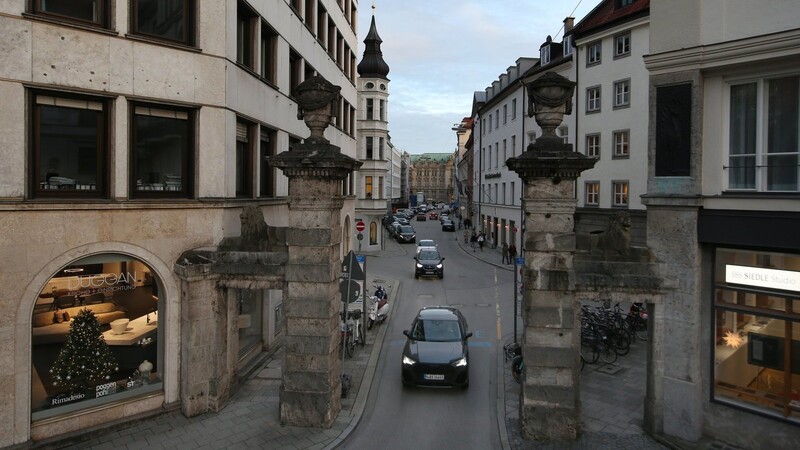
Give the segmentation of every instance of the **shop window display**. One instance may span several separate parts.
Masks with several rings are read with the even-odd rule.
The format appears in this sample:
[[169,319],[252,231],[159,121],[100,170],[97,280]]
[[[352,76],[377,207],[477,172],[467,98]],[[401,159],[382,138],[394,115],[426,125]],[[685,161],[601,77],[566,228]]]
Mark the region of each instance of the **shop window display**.
[[800,256],[787,254],[717,249],[715,262],[714,319],[714,380],[713,391],[715,400],[800,423]]
[[158,284],[147,265],[126,255],[106,254],[91,256],[70,264],[50,279],[39,294],[32,316],[32,368],[31,399],[32,419],[36,420],[109,403],[161,389],[161,361],[159,341],[163,330],[159,323],[159,303]]

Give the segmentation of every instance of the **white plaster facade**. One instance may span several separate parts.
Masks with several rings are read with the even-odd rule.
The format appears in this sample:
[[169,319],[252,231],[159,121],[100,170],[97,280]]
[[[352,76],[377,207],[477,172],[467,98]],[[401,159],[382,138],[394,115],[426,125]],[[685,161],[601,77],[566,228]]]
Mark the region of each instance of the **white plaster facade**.
[[[575,40],[576,48],[575,68],[578,73],[571,78],[578,81],[574,105],[578,134],[573,142],[575,151],[587,155],[587,139],[599,139],[599,157],[594,167],[582,173],[577,182],[577,198],[579,207],[589,207],[605,209],[617,208],[644,210],[640,197],[646,192],[648,120],[648,75],[642,57],[649,52],[649,18],[642,17],[599,31],[582,34]],[[628,182],[627,206],[614,201],[613,182]],[[600,88],[600,110],[589,111],[587,107],[587,90]],[[616,105],[615,84],[627,82],[629,87],[627,103],[621,106]],[[587,55],[589,47],[599,42],[602,47],[602,57],[600,63],[587,63]],[[599,201],[587,203],[586,182],[599,182]],[[622,56],[615,55],[615,39],[629,36],[630,51]],[[615,150],[615,134],[624,140],[627,132],[627,150]],[[625,152],[628,156],[617,156]]]
[[473,189],[472,222],[477,231],[484,231],[489,239],[498,245],[514,242],[517,248],[521,248],[521,204],[522,184],[518,175],[507,168],[505,161],[509,158],[518,156],[525,150],[527,131],[525,89],[520,81],[527,71],[537,65],[538,59],[524,57],[519,59],[493,82],[480,97],[485,100],[474,113],[474,126],[472,134],[474,152],[472,164],[473,176]]
[[[12,0],[0,2],[0,157],[4,162],[0,168],[0,281],[4,286],[0,301],[7,313],[0,320],[0,354],[6,362],[0,370],[0,397],[5,398],[0,416],[0,447],[53,438],[181,405],[182,393],[181,366],[182,302],[180,283],[172,267],[185,250],[217,245],[223,238],[240,235],[239,213],[244,205],[260,206],[269,225],[286,226],[288,180],[276,169],[271,193],[262,192],[259,184],[267,169],[262,166],[261,140],[253,139],[247,159],[248,194],[237,196],[237,120],[246,122],[252,138],[267,129],[274,133],[269,141],[279,153],[310,133],[298,116],[289,85],[315,72],[341,88],[342,106],[336,126],[328,127],[325,136],[347,156],[356,157],[354,117],[358,102],[355,81],[356,28],[358,5],[357,0],[300,2],[300,12],[281,0],[250,2],[188,2],[192,25],[188,43],[173,43],[139,34],[131,29],[132,1],[99,2],[110,7],[106,23],[86,24],[32,10],[32,1]],[[153,395],[35,422],[30,414],[32,310],[45,283],[57,271],[83,257],[110,253],[123,254],[147,263],[158,281],[162,319],[163,388]],[[87,200],[78,196],[49,197],[35,190],[33,163],[34,93],[56,97],[74,95],[104,104],[106,144],[102,148],[105,191]],[[182,198],[138,198],[132,187],[131,118],[139,102],[192,111],[191,188]],[[349,183],[345,182],[340,234],[343,255],[349,249],[355,205]],[[253,42],[250,62],[237,62],[237,25],[241,6],[245,11]],[[274,80],[260,72],[261,31],[274,29]],[[322,17],[334,26],[320,34],[317,21]],[[290,53],[300,57],[290,75]],[[343,39],[328,43],[330,31]],[[274,324],[264,327],[274,337]]]

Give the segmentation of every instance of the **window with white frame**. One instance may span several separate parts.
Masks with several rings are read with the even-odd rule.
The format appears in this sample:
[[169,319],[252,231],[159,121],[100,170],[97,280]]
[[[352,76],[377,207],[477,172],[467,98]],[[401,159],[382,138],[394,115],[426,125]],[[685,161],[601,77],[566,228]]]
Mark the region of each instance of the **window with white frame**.
[[490,134],[492,131],[492,126],[493,118],[492,114],[489,114],[488,121],[488,126],[489,124],[488,131]]
[[567,56],[571,55],[573,50],[572,47],[572,35],[569,35],[565,36],[562,43],[563,51],[563,56]]
[[586,157],[600,158],[601,135],[602,134],[598,133],[593,134],[586,134]]
[[482,119],[481,122],[481,127],[482,135],[485,135],[486,133],[486,119]]
[[504,125],[507,124],[508,118],[508,105],[506,104],[507,105],[503,105],[503,123]]
[[494,167],[497,168],[499,163],[499,143],[495,143],[495,162]]
[[614,82],[614,108],[630,107],[630,79],[627,79]]
[[601,63],[602,41],[598,41],[587,45],[587,58],[586,62],[587,66]]
[[540,65],[543,66],[549,63],[550,61],[550,45],[546,45],[540,48]]
[[503,142],[503,160],[504,164],[505,162],[508,158],[507,149],[507,139],[504,139]]
[[599,112],[601,109],[601,86],[594,86],[587,88],[586,93],[586,113]]
[[373,120],[374,110],[374,99],[370,98],[369,98],[367,99],[366,100],[366,109],[365,111],[366,115],[365,119],[368,120]]
[[614,54],[615,58],[619,57],[630,56],[630,45],[631,37],[629,32],[624,34],[615,36],[614,39],[615,46],[614,50]]
[[585,191],[584,202],[585,206],[599,206],[600,184],[598,181],[589,181],[585,183]]
[[379,100],[379,116],[378,120],[382,121],[386,121],[386,112],[385,108],[386,104],[385,100],[380,99],[382,100]]
[[507,186],[505,182],[503,183],[502,184],[502,197],[500,203],[504,205],[506,204],[507,200],[507,193],[506,188]]
[[369,160],[373,159],[374,148],[374,144],[373,137],[369,136],[368,136],[366,137],[365,138],[365,159]]
[[511,116],[512,120],[515,120],[516,119],[517,99],[512,99],[512,107]]
[[562,143],[567,144],[568,142],[568,134],[569,134],[567,126],[562,126],[558,128],[558,134],[562,141]]
[[500,118],[500,113],[498,108],[495,112],[495,127],[496,129],[499,128]]
[[798,191],[798,183],[800,168],[800,152],[797,132],[800,128],[800,75],[783,77],[761,79],[753,82],[737,84],[730,87],[729,147],[728,176],[728,189],[774,192]]
[[618,131],[614,131],[613,134],[614,147],[613,158],[626,158],[630,156],[629,151],[629,130],[622,130]]
[[383,137],[379,137],[378,141],[379,141],[378,151],[378,156],[380,160],[384,160],[384,156],[385,138]]
[[629,185],[628,181],[612,181],[613,195],[613,199],[612,206],[617,207],[628,207],[628,189]]
[[511,145],[512,157],[515,157],[516,155],[516,135],[512,135]]
[[373,194],[373,177],[371,176],[365,176],[365,198],[372,198]]

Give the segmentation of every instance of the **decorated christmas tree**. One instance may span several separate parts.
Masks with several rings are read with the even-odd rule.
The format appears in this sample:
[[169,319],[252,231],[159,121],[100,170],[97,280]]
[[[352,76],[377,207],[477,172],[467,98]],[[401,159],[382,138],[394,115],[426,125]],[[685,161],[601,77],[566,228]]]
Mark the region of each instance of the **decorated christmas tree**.
[[118,364],[105,341],[100,330],[100,324],[93,312],[88,309],[83,309],[73,318],[66,341],[50,371],[53,377],[54,385],[66,388],[71,390],[87,388],[110,379],[110,374],[118,370]]

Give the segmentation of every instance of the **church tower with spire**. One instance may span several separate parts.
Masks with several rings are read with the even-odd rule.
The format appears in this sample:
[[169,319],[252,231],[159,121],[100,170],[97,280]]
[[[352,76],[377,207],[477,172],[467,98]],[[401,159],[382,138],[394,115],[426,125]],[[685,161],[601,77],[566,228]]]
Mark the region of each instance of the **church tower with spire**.
[[365,47],[362,59],[357,67],[359,77],[358,84],[357,157],[363,164],[357,173],[356,200],[356,217],[364,221],[366,227],[362,240],[357,244],[363,250],[376,250],[381,248],[382,235],[386,231],[381,225],[382,219],[390,210],[392,191],[389,171],[392,158],[392,152],[388,128],[388,78],[389,68],[382,55],[381,46],[382,41],[377,31],[375,16],[375,7],[373,3],[373,14],[369,31],[364,41]]

